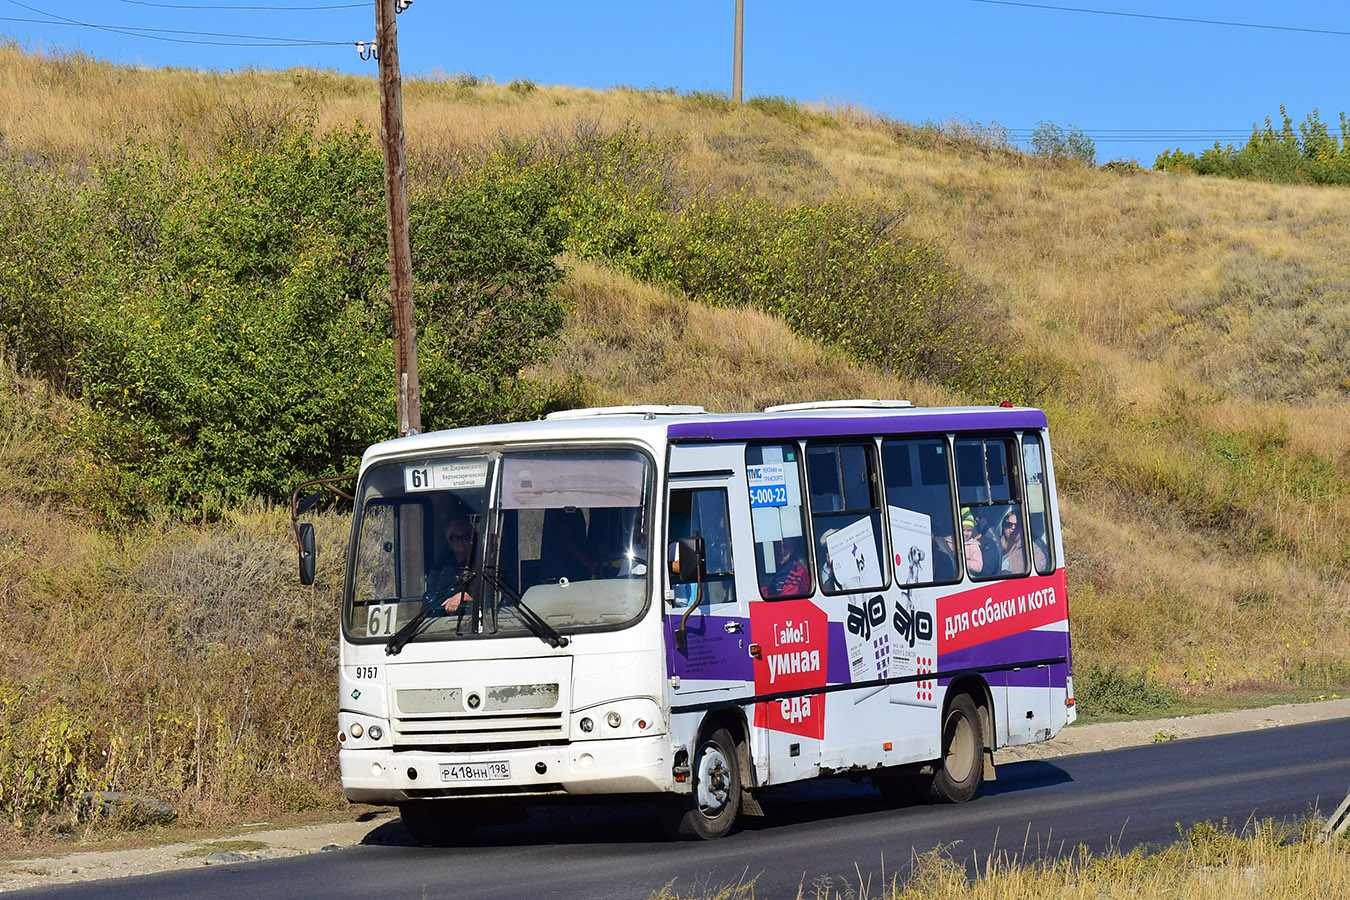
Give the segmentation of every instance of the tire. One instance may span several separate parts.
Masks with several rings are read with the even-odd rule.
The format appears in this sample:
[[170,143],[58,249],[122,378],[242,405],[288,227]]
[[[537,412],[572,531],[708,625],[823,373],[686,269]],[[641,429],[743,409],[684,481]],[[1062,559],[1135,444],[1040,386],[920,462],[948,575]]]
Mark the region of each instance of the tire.
[[710,840],[722,837],[730,831],[740,810],[742,786],[738,750],[727,728],[718,728],[700,742],[692,765],[693,789],[690,795],[677,798],[663,810],[662,823],[671,838],[686,840],[698,839]]
[[983,772],[984,737],[982,731],[982,721],[974,702],[968,694],[960,694],[953,698],[944,715],[942,725],[942,759],[932,782],[933,799],[954,803],[965,802],[974,796],[981,783]]
[[470,803],[429,800],[407,802],[399,805],[402,823],[414,840],[424,845],[442,847],[458,845],[470,837],[477,822],[474,805]]

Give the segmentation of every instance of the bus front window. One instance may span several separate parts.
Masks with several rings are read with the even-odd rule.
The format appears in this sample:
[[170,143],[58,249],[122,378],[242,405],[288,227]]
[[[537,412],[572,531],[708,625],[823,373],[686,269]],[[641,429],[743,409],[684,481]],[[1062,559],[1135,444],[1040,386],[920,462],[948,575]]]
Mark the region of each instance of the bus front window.
[[642,612],[647,600],[650,463],[638,452],[612,449],[510,451],[492,459],[484,456],[431,458],[372,467],[361,486],[350,595],[343,620],[350,638],[386,639],[420,614],[415,640],[535,634],[548,639],[580,630],[624,625]]
[[486,509],[490,464],[485,456],[424,459],[372,468],[362,480],[350,597],[346,605],[344,621],[348,634],[355,638],[388,638],[428,602],[437,598],[442,607],[426,626],[427,633],[464,632],[472,620],[470,604],[447,603],[447,589],[460,579],[479,550],[475,543]]

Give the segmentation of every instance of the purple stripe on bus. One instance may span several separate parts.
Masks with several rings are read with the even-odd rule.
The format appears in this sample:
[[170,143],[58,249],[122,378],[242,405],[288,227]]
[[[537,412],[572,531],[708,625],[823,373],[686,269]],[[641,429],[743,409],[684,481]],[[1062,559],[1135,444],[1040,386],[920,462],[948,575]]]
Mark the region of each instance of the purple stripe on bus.
[[1045,669],[1024,669],[1007,672],[1006,684],[1010,687],[1049,687],[1062,689],[1066,686],[1067,666],[1062,664],[1052,664]]
[[1047,427],[1045,412],[1036,409],[1020,408],[1009,409],[991,408],[986,410],[945,413],[918,413],[871,416],[838,416],[765,418],[675,422],[667,428],[670,440],[760,440],[805,438],[825,436],[925,433],[956,431]]
[[832,684],[850,683],[852,679],[848,659],[847,641],[843,622],[829,622],[828,637],[827,666],[827,683]]
[[[695,613],[687,622],[687,648],[684,652],[676,648],[675,634],[683,614],[666,616],[668,656],[672,669],[671,673],[683,679],[753,682],[753,662],[740,643],[750,630],[748,619],[736,617],[706,616]],[[742,631],[729,634],[724,626],[731,622],[739,623]]]
[[1003,665],[1017,662],[1069,656],[1068,632],[1032,630],[976,645],[953,652],[939,654],[938,667],[940,671]]

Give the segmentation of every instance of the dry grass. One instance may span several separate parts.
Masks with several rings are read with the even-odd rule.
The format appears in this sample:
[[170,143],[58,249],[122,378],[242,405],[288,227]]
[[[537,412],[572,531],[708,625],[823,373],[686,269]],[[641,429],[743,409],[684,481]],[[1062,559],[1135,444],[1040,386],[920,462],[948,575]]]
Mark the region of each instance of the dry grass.
[[[1350,840],[1321,840],[1315,819],[1296,831],[1271,821],[1250,824],[1238,832],[1224,825],[1201,824],[1186,830],[1175,844],[1149,852],[1116,850],[1094,854],[1082,846],[1041,857],[1020,853],[974,854],[974,874],[942,846],[923,854],[915,853],[901,865],[899,874],[858,875],[855,880],[822,878],[803,884],[796,894],[798,900],[1043,900],[1297,900],[1350,897]],[[760,895],[752,877],[735,884],[682,892],[675,881],[651,895],[650,900],[751,900]]]
[[1081,900],[1244,900],[1299,900],[1310,897],[1350,897],[1350,847],[1346,841],[1318,842],[1308,827],[1302,836],[1291,835],[1277,824],[1267,823],[1253,826],[1241,837],[1225,828],[1201,825],[1190,830],[1179,843],[1150,855],[1139,852],[1092,855],[1083,850],[1056,861],[1023,863],[1014,858],[998,857],[984,864],[981,876],[971,882],[964,868],[937,851],[916,860],[912,877],[904,887],[881,895],[896,900],[1038,900],[1049,897]]

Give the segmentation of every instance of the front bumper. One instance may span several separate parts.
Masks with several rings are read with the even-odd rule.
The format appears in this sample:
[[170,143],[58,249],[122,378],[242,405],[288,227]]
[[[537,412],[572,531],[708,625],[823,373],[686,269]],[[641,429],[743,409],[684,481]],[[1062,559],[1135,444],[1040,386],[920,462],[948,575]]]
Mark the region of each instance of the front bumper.
[[[672,772],[673,758],[667,735],[649,737],[572,742],[568,744],[492,751],[459,752],[426,750],[342,749],[338,754],[344,794],[350,801],[379,804],[448,797],[538,796],[659,793],[675,790]],[[484,763],[509,762],[510,779],[473,782],[441,782],[440,767],[444,763]]]

